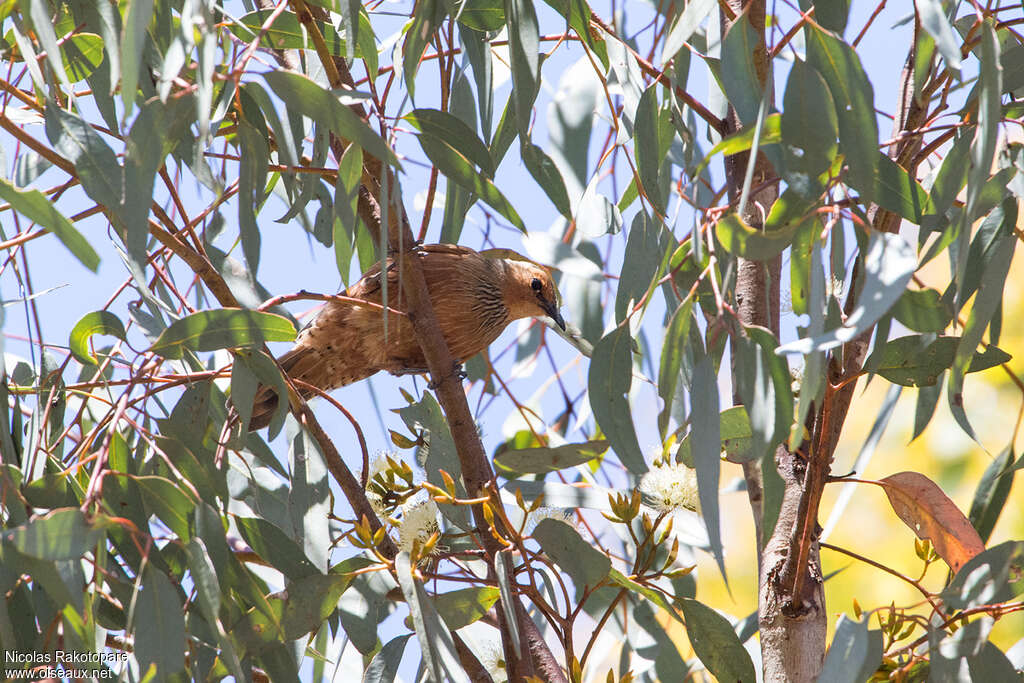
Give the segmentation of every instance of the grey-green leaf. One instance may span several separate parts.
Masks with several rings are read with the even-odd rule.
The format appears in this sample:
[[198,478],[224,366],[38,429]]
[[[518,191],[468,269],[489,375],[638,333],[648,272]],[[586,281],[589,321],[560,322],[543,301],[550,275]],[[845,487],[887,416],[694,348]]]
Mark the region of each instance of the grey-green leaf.
[[679,600],[686,623],[687,634],[697,656],[709,671],[720,681],[752,682],[756,680],[755,670],[749,655],[736,635],[730,623],[716,611],[696,600],[684,597]]
[[916,0],[915,4],[921,25],[934,40],[949,69],[959,70],[962,62],[960,46],[956,38],[942,3],[938,0]]
[[184,607],[178,591],[164,573],[149,563],[143,573],[142,587],[136,599],[134,617],[134,653],[142,671],[146,671],[152,663],[156,665],[158,679],[164,680],[184,669],[185,635]]
[[533,532],[533,537],[539,542],[545,553],[555,561],[573,580],[579,592],[586,586],[593,589],[608,576],[611,566],[608,556],[583,539],[575,529],[566,523],[549,518],[541,521]]
[[368,664],[362,678],[362,683],[391,683],[395,680],[407,641],[411,638],[411,634],[398,636],[386,643]]
[[62,213],[38,190],[20,190],[6,180],[0,177],[0,197],[11,204],[13,209],[27,218],[53,233],[80,262],[95,273],[101,259],[86,239]]
[[643,474],[648,468],[641,451],[632,418],[629,402],[627,398],[632,384],[632,341],[628,326],[620,326],[604,337],[595,345],[588,375],[589,398],[595,418],[622,463],[634,474]]
[[[868,668],[866,658],[869,653],[867,621],[852,621],[844,615],[839,619],[832,643],[828,650],[821,675],[821,680],[835,681],[837,683],[859,683],[858,675],[862,669]],[[879,663],[869,670],[874,671]]]
[[939,292],[933,289],[915,290],[907,289],[898,299],[892,310],[893,315],[901,324],[914,331],[925,333],[940,333],[944,331],[951,321],[953,313],[952,308],[947,302],[943,301]]
[[153,352],[167,358],[182,358],[185,349],[208,351],[224,348],[251,346],[271,341],[293,341],[297,332],[291,321],[279,315],[243,309],[216,309],[194,313],[176,321],[163,332],[151,348]]
[[79,508],[64,508],[55,510],[44,516],[33,519],[25,524],[5,531],[1,537],[3,541],[12,545],[23,554],[43,560],[76,560],[88,551],[94,550],[97,542],[103,534],[102,526],[89,522]]
[[775,353],[809,353],[813,350],[822,351],[837,347],[855,338],[870,327],[889,310],[902,294],[917,266],[915,250],[897,234],[872,232],[864,260],[865,283],[857,300],[857,305],[842,325],[817,336],[808,337],[780,346]]
[[849,165],[851,178],[864,188],[872,189],[879,156],[877,148],[878,128],[874,109],[873,88],[854,49],[830,32],[809,26],[805,32],[808,61],[824,77],[832,96],[838,120],[840,136],[840,146]]
[[282,100],[288,104],[291,110],[308,117],[329,128],[339,136],[358,145],[367,153],[400,169],[399,162],[385,141],[334,95],[305,76],[281,70],[267,72],[264,76],[267,83]]
[[754,62],[760,42],[758,35],[751,24],[747,13],[742,13],[729,29],[722,43],[721,64],[722,85],[730,103],[745,126],[755,123],[764,88],[758,77]]
[[99,361],[88,351],[88,341],[94,334],[102,334],[114,336],[123,341],[126,341],[126,332],[122,321],[113,313],[103,310],[99,310],[86,314],[76,323],[69,336],[69,347],[73,356],[81,363],[96,365]]
[[519,474],[552,472],[583,464],[598,457],[608,449],[608,442],[601,440],[573,443],[555,447],[544,447],[510,450],[503,451],[495,456],[494,461],[496,468],[505,472]]
[[702,516],[706,525],[712,554],[725,578],[724,554],[721,536],[719,513],[719,492],[721,435],[719,410],[719,397],[713,363],[710,356],[701,354],[693,369],[690,397],[691,403],[691,439],[694,463],[697,474],[698,490]]

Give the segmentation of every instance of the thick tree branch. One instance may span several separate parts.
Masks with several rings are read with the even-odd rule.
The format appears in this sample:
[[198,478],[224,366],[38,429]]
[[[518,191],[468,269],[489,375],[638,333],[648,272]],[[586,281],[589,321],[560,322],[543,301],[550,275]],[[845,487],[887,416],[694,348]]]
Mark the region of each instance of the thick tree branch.
[[[408,217],[396,191],[398,182],[391,169],[374,157],[364,154],[364,167],[358,205],[360,216],[373,236],[379,238],[385,235],[398,263],[403,294],[407,303],[407,313],[427,363],[438,400],[444,410],[459,460],[466,489],[471,497],[489,496],[496,505],[501,504],[496,482],[465,397],[458,365],[449,350],[433,310],[423,272],[414,251],[415,241]],[[535,661],[519,653],[536,652],[537,666],[550,681],[566,680],[560,668],[553,670],[543,664],[555,661],[546,643],[530,638],[532,623],[518,599],[513,607],[520,623],[521,643],[510,643],[502,609],[498,611],[509,680],[520,680],[535,673]],[[319,33],[314,18],[323,12],[320,8],[307,6],[303,0],[292,0],[298,17],[310,31],[332,87],[354,89],[354,81],[344,58],[328,54],[325,47],[315,38]],[[479,538],[488,556],[489,573],[494,574],[493,564],[496,553],[503,548],[491,532],[481,505],[473,505],[472,511]],[[348,143],[332,135],[331,146],[336,158],[341,158]],[[357,103],[349,106],[364,120],[368,113]]]

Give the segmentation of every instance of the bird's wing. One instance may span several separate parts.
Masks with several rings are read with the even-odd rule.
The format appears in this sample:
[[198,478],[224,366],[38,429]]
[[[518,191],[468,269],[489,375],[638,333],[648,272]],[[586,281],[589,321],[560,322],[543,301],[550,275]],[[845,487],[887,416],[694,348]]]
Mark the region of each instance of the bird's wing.
[[[470,248],[451,244],[430,244],[421,248],[418,253],[428,285],[431,289],[438,284],[442,286],[463,274],[467,262],[471,260],[479,260],[479,253]],[[381,267],[379,262],[363,274],[362,278],[346,292],[349,297],[360,298],[377,303],[382,303]],[[389,258],[385,271],[387,275],[389,305],[403,310],[404,305],[393,302],[402,302],[399,278],[400,270],[397,263]]]

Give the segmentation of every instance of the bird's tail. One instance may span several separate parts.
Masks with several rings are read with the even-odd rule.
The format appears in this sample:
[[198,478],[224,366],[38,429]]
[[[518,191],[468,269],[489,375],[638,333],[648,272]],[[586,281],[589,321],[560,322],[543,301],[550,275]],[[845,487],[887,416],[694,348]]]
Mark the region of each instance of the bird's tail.
[[[301,346],[293,349],[282,355],[278,360],[281,367],[290,377],[317,386],[323,386],[323,382],[319,380],[319,367],[323,364],[320,355],[311,347]],[[267,426],[270,422],[277,409],[279,398],[277,393],[273,388],[266,385],[260,385],[255,395],[252,415],[248,427],[248,431],[254,431]],[[299,388],[299,393],[305,398],[310,398],[315,394],[311,390]]]

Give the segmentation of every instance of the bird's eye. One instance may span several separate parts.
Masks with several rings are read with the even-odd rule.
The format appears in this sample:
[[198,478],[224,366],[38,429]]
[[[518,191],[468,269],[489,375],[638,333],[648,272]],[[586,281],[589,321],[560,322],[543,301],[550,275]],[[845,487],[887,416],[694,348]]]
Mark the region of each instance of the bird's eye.
[[534,278],[531,283],[531,287],[534,291],[539,293],[542,289],[542,283],[538,278]]

